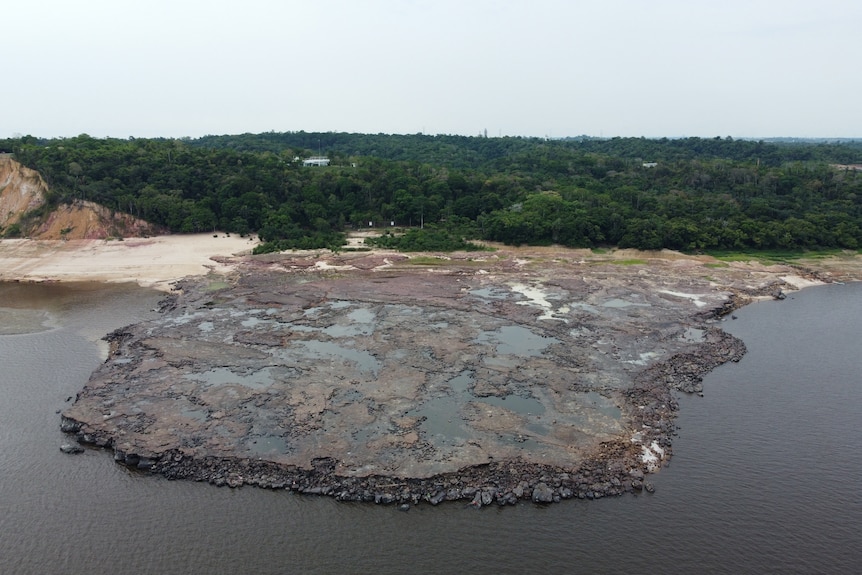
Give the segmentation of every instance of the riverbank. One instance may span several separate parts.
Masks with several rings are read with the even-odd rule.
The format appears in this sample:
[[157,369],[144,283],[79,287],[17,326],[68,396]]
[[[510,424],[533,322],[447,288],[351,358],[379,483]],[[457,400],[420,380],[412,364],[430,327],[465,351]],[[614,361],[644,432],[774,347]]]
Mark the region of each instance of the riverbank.
[[169,235],[139,238],[100,240],[54,240],[0,239],[0,281],[46,282],[65,281],[135,282],[142,286],[168,291],[172,282],[183,277],[227,273],[230,266],[216,262],[213,258],[238,256],[250,252],[256,244],[251,239],[220,234]]

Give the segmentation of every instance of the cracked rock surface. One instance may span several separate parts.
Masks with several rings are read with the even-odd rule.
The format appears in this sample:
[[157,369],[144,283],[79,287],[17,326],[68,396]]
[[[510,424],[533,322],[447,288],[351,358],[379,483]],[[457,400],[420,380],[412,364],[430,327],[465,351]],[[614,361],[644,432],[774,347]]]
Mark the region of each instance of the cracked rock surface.
[[341,499],[386,502],[465,500],[476,506],[530,500],[548,502],[571,497],[591,498],[650,488],[643,478],[670,457],[676,389],[699,393],[701,376],[721,363],[741,358],[745,346],[719,329],[717,319],[745,301],[745,295],[766,292],[781,284],[775,275],[712,269],[708,280],[699,266],[661,260],[644,265],[613,265],[558,257],[522,262],[503,253],[481,259],[455,258],[433,268],[410,265],[401,256],[329,255],[322,266],[320,257],[285,256],[242,260],[232,277],[179,281],[173,302],[160,318],[113,332],[111,354],[63,416],[63,427],[83,442],[112,448],[118,461],[165,475],[234,486],[248,484],[335,496]]

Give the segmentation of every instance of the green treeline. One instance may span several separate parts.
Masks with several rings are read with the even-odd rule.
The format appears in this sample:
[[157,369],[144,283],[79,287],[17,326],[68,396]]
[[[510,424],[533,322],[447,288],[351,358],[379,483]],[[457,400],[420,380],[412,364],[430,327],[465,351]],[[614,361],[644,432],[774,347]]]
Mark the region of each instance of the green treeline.
[[401,234],[385,232],[382,236],[366,239],[366,244],[373,246],[394,249],[405,252],[438,251],[482,251],[486,249],[482,246],[465,240],[463,234],[449,227],[442,229],[432,225],[428,228],[412,228]]
[[[261,250],[339,246],[348,228],[392,225],[423,228],[404,240],[384,239],[394,245],[458,245],[466,239],[489,239],[514,244],[561,244],[574,247],[609,245],[647,249],[669,248],[682,250],[745,249],[859,248],[862,244],[862,173],[835,164],[862,164],[862,142],[775,143],[719,138],[651,139],[635,138],[547,140],[532,138],[362,134],[290,132],[207,137],[196,139],[100,139],[84,136],[44,141],[31,136],[0,141],[0,151],[13,152],[21,163],[39,171],[50,185],[52,205],[83,198],[134,215],[175,232],[223,231],[258,235],[265,243]],[[322,153],[332,159],[329,167],[302,167],[301,159]]]

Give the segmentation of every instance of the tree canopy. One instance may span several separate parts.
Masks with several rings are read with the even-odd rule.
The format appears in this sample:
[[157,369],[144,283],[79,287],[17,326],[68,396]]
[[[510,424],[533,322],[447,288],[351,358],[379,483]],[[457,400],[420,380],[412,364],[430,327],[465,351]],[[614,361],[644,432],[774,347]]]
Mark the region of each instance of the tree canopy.
[[[350,227],[398,226],[436,229],[413,233],[407,244],[432,246],[444,230],[450,240],[483,239],[515,244],[559,244],[575,247],[610,245],[648,249],[672,248],[681,250],[843,248],[858,249],[862,244],[862,141],[819,142],[770,142],[715,138],[711,139],[579,138],[552,140],[529,138],[287,132],[183,139],[99,139],[85,135],[61,139],[23,138],[0,140],[0,149],[12,151],[20,162],[40,172],[49,184],[53,205],[80,198],[134,215],[175,232],[223,231],[258,235],[265,242],[261,250],[338,246]],[[322,153],[332,160],[329,167],[303,167],[301,159]]]

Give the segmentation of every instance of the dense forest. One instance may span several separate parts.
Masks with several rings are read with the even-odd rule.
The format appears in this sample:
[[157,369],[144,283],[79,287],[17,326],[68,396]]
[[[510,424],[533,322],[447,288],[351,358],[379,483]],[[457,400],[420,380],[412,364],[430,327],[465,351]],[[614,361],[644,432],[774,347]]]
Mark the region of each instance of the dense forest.
[[[0,140],[0,151],[12,152],[21,163],[40,172],[50,186],[52,205],[83,198],[137,216],[176,232],[222,231],[258,235],[265,243],[261,250],[340,246],[349,228],[376,226],[419,227],[403,240],[385,239],[392,246],[466,246],[464,240],[483,239],[515,244],[560,244],[574,247],[611,246],[672,250],[862,248],[862,173],[852,166],[862,164],[862,141],[822,142],[770,142],[715,138],[711,139],[577,138],[554,140],[531,138],[288,132],[180,139],[102,139],[86,136],[48,140],[31,137]],[[303,167],[301,159],[324,154],[332,163],[326,167]]]

